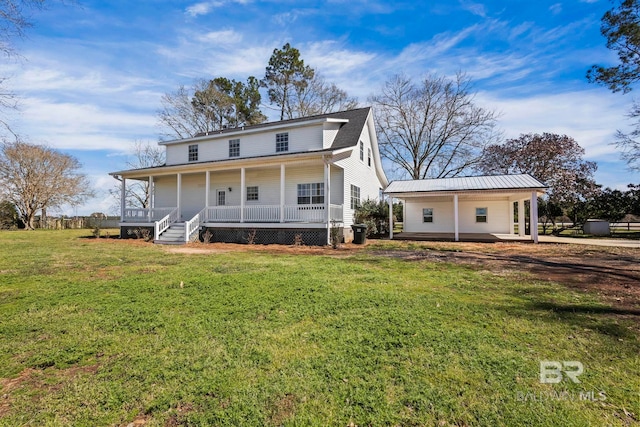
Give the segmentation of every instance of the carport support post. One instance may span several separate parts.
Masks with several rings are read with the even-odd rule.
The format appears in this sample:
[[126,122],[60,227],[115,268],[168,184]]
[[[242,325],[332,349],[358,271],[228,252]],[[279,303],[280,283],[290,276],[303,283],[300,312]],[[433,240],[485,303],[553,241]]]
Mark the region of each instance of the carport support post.
[[525,222],[525,207],[524,200],[518,200],[518,235],[520,236],[524,236],[526,227]]
[[537,196],[537,192],[533,191],[531,195],[530,208],[530,230],[531,238],[534,243],[538,243],[538,215]]
[[454,204],[454,239],[456,242],[459,241],[459,214],[458,195],[454,194],[453,198]]
[[390,194],[388,197],[389,211],[389,237],[391,241],[393,238],[393,225],[394,227],[393,218],[394,214],[393,213],[393,198]]

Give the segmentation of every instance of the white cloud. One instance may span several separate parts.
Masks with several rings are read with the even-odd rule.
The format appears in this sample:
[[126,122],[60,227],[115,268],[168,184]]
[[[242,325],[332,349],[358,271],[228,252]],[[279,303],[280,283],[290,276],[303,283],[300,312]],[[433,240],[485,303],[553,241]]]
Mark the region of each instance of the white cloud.
[[210,13],[213,9],[225,6],[225,5],[233,3],[242,4],[248,4],[251,0],[220,0],[218,1],[208,1],[196,3],[186,8],[185,13],[193,17],[196,17],[200,15],[206,15]]
[[460,0],[460,4],[463,10],[465,10],[473,14],[482,17],[487,17],[485,5],[468,0]]
[[620,102],[620,97],[600,89],[591,90],[579,91],[550,94],[540,94],[522,97],[512,98],[493,93],[482,92],[477,95],[478,103],[487,108],[494,109],[502,113],[499,124],[504,131],[506,138],[514,138],[524,133],[536,133],[549,132],[568,135],[574,138],[586,151],[585,158],[596,161],[604,156],[618,157],[617,150],[611,145],[616,129],[626,127],[624,115],[629,106]]
[[233,45],[238,44],[243,40],[242,34],[238,33],[233,30],[222,30],[220,31],[216,31],[208,32],[204,34],[197,36],[197,40],[200,42],[206,43],[214,45]]
[[549,7],[549,11],[553,14],[556,15],[560,13],[561,13],[563,8],[561,3],[555,3]]

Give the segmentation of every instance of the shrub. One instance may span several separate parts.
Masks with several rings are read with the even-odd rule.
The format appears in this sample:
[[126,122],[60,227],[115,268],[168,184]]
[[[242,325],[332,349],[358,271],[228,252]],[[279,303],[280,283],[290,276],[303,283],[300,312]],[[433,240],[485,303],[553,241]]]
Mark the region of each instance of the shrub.
[[378,237],[388,235],[389,231],[388,222],[388,205],[382,201],[378,201],[367,199],[355,210],[355,222],[358,223],[365,224],[367,228],[366,233],[367,237],[377,236]]

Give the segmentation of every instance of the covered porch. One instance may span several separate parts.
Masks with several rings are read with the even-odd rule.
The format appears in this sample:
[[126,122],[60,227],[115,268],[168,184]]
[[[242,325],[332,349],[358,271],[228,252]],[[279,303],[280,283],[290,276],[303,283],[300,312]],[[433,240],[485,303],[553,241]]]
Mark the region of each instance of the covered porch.
[[[202,228],[259,228],[272,227],[280,229],[319,228],[329,229],[331,222],[343,222],[343,170],[333,165],[329,158],[323,158],[310,159],[303,162],[270,164],[266,162],[259,165],[207,168],[201,166],[201,170],[177,170],[173,173],[162,169],[146,176],[142,175],[121,177],[121,228],[143,227],[153,231],[154,241],[171,229],[180,229],[183,241],[188,241]],[[144,208],[126,206],[127,182],[131,180],[146,181],[148,206]]]

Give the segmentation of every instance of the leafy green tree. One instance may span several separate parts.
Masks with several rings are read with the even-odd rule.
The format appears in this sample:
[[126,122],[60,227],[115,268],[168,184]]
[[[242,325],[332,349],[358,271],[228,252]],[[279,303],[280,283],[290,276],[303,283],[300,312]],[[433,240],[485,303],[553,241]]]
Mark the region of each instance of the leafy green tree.
[[[617,65],[609,67],[594,65],[587,71],[587,78],[590,82],[604,85],[614,92],[629,93],[635,84],[640,81],[640,0],[623,0],[615,2],[615,6],[604,14],[601,23],[601,32],[607,41],[607,47],[616,52],[619,61]],[[634,122],[634,128],[629,134],[618,130],[614,144],[621,150],[623,158],[631,169],[640,170],[640,119],[640,104],[636,100],[627,116]]]
[[591,82],[605,85],[614,92],[621,91],[625,93],[631,91],[632,85],[640,80],[640,0],[623,0],[615,7],[604,14],[601,25],[601,33],[607,40],[607,47],[617,53],[620,64],[610,67],[606,67],[599,65],[594,65],[587,71],[587,78]]
[[164,94],[161,100],[162,107],[158,112],[158,121],[163,131],[162,138],[189,138],[198,134],[216,131],[229,127],[236,127],[257,124],[266,120],[266,116],[260,110],[261,96],[259,91],[260,83],[255,77],[250,76],[245,83],[224,77],[220,77],[210,80],[199,80],[190,88],[180,86],[176,92]]
[[383,201],[378,201],[367,199],[361,203],[361,204],[354,212],[355,216],[353,220],[357,223],[364,224],[368,227],[366,233],[367,237],[374,236],[379,236],[388,234],[389,230],[388,217],[389,212],[388,208],[388,204]]
[[0,204],[0,229],[10,229],[18,227],[19,220],[18,213],[16,209],[14,204],[8,201],[2,201]]
[[269,60],[262,83],[263,87],[267,88],[270,102],[279,108],[280,112],[280,120],[282,120],[296,117],[295,100],[296,92],[303,92],[309,85],[315,74],[314,69],[305,65],[304,60],[300,58],[300,51],[287,43],[280,49],[274,49],[273,53]]
[[611,223],[620,221],[626,214],[630,212],[630,197],[629,192],[624,192],[614,189],[606,188],[600,191],[589,201],[590,203],[589,212],[593,218],[604,219]]

